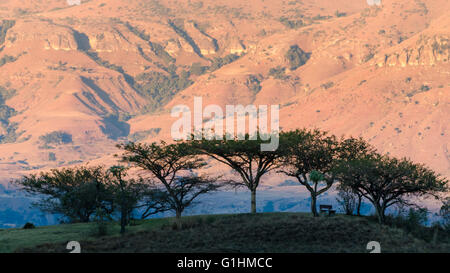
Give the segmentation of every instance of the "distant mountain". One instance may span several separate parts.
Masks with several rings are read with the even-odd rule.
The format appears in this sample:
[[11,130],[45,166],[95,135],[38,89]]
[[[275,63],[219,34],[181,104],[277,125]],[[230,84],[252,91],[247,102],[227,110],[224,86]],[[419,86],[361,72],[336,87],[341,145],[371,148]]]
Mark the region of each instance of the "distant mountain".
[[[450,176],[449,128],[450,116],[450,84],[448,80],[450,68],[450,2],[446,0],[383,0],[381,5],[369,6],[365,0],[240,1],[234,0],[179,0],[80,1],[81,5],[69,5],[66,0],[22,1],[9,0],[0,2],[0,167],[1,183],[6,185],[11,178],[55,167],[70,166],[82,163],[111,164],[117,161],[112,155],[117,152],[115,144],[129,140],[140,141],[171,140],[170,129],[176,119],[170,116],[171,107],[181,104],[192,106],[195,95],[203,97],[203,105],[216,104],[223,107],[228,104],[280,105],[280,125],[285,130],[302,127],[319,128],[337,135],[361,136],[371,142],[382,152],[397,156],[411,157],[414,161],[424,163],[446,176]],[[25,221],[13,212],[15,200],[3,196],[2,217],[18,223]],[[275,187],[284,180],[271,175],[264,184]],[[271,203],[261,206],[274,209],[279,205]]]
[[38,210],[31,207],[33,201],[30,197],[26,196],[22,193],[14,190],[9,190],[5,189],[1,184],[0,186],[0,228],[9,228],[22,227],[25,223],[30,222],[36,225],[51,225],[58,224],[57,218],[56,216],[43,213]]
[[[280,122],[283,129],[302,127],[318,127],[336,134],[361,136],[369,140],[381,150],[399,156],[408,156],[417,161],[426,163],[445,175],[450,175],[450,159],[448,143],[449,103],[449,2],[445,0],[424,1],[386,0],[379,6],[370,6],[363,0],[305,1],[177,1],[176,6],[169,0],[81,1],[81,5],[69,5],[66,0],[42,1],[3,1],[0,5],[0,79],[1,106],[0,173],[6,178],[49,167],[68,166],[82,162],[112,162],[111,154],[116,152],[114,144],[125,140],[144,141],[170,138],[170,128],[175,120],[167,112],[178,103],[192,105],[194,96],[202,96],[204,104],[281,104]],[[71,141],[60,141],[64,133]]]

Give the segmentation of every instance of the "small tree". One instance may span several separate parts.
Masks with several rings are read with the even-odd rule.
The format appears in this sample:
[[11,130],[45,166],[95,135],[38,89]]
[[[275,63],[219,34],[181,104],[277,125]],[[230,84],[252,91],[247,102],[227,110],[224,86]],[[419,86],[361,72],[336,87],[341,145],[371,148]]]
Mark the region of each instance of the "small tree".
[[[311,210],[314,216],[318,216],[317,207],[317,197],[328,190],[334,184],[334,177],[330,177],[328,174],[336,154],[338,143],[334,136],[328,136],[325,132],[321,132],[317,130],[311,131],[304,129],[283,133],[280,137],[280,141],[286,148],[283,155],[284,169],[280,170],[279,172],[289,176],[297,178],[298,182],[305,187],[311,193]],[[320,182],[325,182],[325,186],[320,189]]]
[[192,205],[194,200],[199,196],[206,193],[217,190],[220,186],[219,182],[203,177],[193,175],[192,171],[203,167],[205,164],[203,160],[198,158],[189,146],[183,143],[167,145],[165,142],[148,144],[137,144],[132,142],[118,146],[124,150],[122,157],[122,161],[130,163],[149,173],[155,184],[157,184],[161,192],[152,194],[153,197],[158,196],[160,203],[166,204],[169,209],[175,211],[177,222],[180,227],[181,223],[180,220],[182,213],[186,207]]
[[440,210],[439,214],[442,218],[442,224],[444,228],[445,229],[449,231],[450,231],[450,197],[447,197],[443,202],[443,204]]
[[72,222],[87,222],[91,220],[91,216],[100,208],[109,214],[113,211],[113,203],[110,195],[105,186],[105,173],[103,167],[86,167],[81,167],[59,169],[54,169],[48,172],[43,172],[38,175],[32,174],[15,181],[23,190],[31,194],[41,197],[39,201],[32,204],[45,212],[60,214],[67,217]]
[[114,202],[119,211],[120,215],[120,223],[121,229],[120,233],[125,233],[125,229],[129,222],[131,216],[134,209],[138,207],[138,203],[141,199],[145,191],[147,186],[142,179],[127,179],[127,169],[122,166],[112,166],[108,171],[108,175],[109,179],[108,184],[108,189],[111,193],[113,197]]
[[200,154],[206,155],[228,166],[243,179],[239,181],[229,181],[228,184],[237,187],[244,187],[248,188],[251,194],[251,213],[256,213],[256,191],[260,183],[263,176],[270,171],[278,167],[278,160],[280,157],[280,148],[276,151],[261,151],[261,144],[266,142],[258,135],[255,140],[250,139],[248,134],[241,138],[235,137],[231,139],[225,135],[222,140],[218,139],[209,140],[204,138],[201,140],[195,140],[190,143],[193,148]]
[[372,150],[371,146],[361,139],[350,138],[338,140],[334,135],[328,135],[328,133],[317,130],[311,130],[303,129],[282,133],[280,136],[280,142],[284,148],[282,148],[284,168],[278,172],[296,178],[301,185],[305,186],[311,195],[311,211],[314,216],[318,216],[316,204],[318,196],[329,190],[337,180],[335,175],[332,171],[336,164],[340,160],[358,157]]
[[443,179],[433,171],[423,165],[414,163],[406,159],[398,159],[374,153],[363,158],[342,161],[334,171],[336,175],[344,185],[351,188],[369,200],[374,206],[376,210],[379,222],[384,224],[386,209],[393,205],[397,204],[412,205],[408,198],[413,197],[422,197],[433,196],[439,199],[439,194],[447,191],[447,180]]
[[354,212],[357,206],[357,196],[351,188],[340,185],[339,185],[337,189],[338,189],[338,196],[336,199],[344,211],[346,215],[353,215]]

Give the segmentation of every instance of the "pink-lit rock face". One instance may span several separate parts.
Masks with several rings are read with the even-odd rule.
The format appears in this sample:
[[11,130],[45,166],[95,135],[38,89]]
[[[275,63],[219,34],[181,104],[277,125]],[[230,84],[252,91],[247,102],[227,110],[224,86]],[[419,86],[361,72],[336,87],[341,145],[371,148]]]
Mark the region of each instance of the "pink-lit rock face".
[[[337,135],[360,136],[372,143],[382,152],[423,163],[450,178],[449,126],[450,118],[449,46],[450,28],[450,3],[446,0],[424,1],[396,0],[314,1],[216,0],[209,4],[193,1],[145,1],[141,0],[119,1],[28,1],[0,1],[0,14],[5,20],[0,22],[0,91],[13,94],[3,104],[15,110],[15,114],[2,121],[0,152],[0,183],[7,185],[11,178],[52,168],[84,163],[109,165],[115,163],[116,144],[132,139],[142,141],[171,140],[170,128],[176,119],[170,116],[171,107],[181,104],[192,105],[194,96],[202,96],[204,104],[280,105],[280,127],[285,130],[304,127],[323,129]],[[60,131],[71,134],[73,142],[59,145],[45,145],[40,138],[46,134]],[[305,64],[292,69],[286,54],[294,44],[310,56]],[[275,187],[284,180],[270,174],[264,183]],[[144,85],[152,80],[163,94],[145,93],[155,87]],[[179,79],[188,72],[189,76],[184,83]],[[219,166],[213,166],[212,171],[220,170]]]

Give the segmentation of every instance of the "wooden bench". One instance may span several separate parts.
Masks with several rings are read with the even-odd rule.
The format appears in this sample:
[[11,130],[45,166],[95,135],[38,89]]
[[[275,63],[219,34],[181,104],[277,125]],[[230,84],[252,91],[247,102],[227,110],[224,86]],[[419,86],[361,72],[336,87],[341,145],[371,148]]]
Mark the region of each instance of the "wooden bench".
[[334,215],[336,212],[336,210],[332,210],[332,205],[320,205],[319,207],[320,209],[320,213],[328,213],[328,216]]

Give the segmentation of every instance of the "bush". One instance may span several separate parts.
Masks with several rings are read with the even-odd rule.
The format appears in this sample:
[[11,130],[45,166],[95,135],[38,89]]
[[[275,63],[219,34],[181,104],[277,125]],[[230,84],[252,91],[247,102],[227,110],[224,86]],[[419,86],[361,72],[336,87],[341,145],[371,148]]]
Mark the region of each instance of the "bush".
[[135,79],[137,83],[135,87],[136,87],[140,94],[147,98],[151,99],[151,107],[153,108],[148,110],[154,110],[168,102],[175,94],[191,85],[192,81],[187,78],[189,76],[185,73],[178,76],[177,74],[171,73],[168,75],[158,72],[150,72],[148,73],[143,73],[138,75]]
[[249,89],[251,91],[255,94],[256,94],[262,89],[261,84],[262,79],[262,75],[249,75],[248,79],[247,77],[246,85]]
[[17,57],[12,56],[8,55],[4,55],[1,59],[0,57],[0,66],[2,66],[6,64],[6,63],[15,62],[17,59]]
[[62,131],[56,131],[40,136],[39,138],[45,145],[52,144],[56,144],[56,145],[72,143],[72,135]]
[[269,76],[272,76],[273,78],[283,80],[288,78],[288,77],[285,73],[286,68],[279,66],[275,67],[277,68],[271,68],[269,71]]
[[51,161],[56,161],[56,157],[55,153],[51,152],[48,154],[48,160]]
[[292,45],[288,51],[285,56],[289,63],[291,71],[292,70],[294,70],[303,65],[309,60],[310,56],[311,55],[305,52],[300,48],[296,45]]
[[15,115],[16,115],[17,112],[12,108],[6,105],[0,105],[0,122],[3,128],[7,127],[9,124],[9,119]]
[[32,223],[28,222],[23,226],[23,229],[34,229],[35,227],[36,226]]
[[11,98],[16,94],[16,90],[14,89],[8,89],[2,86],[0,86],[0,105],[4,104],[6,100],[10,99]]
[[328,82],[326,83],[321,85],[321,89],[322,88],[326,90],[333,87],[334,86],[334,82]]
[[108,234],[108,224],[106,220],[105,219],[107,215],[106,214],[102,209],[98,208],[97,207],[95,214],[95,222],[93,228],[91,232],[93,236],[98,237],[104,236]]
[[448,231],[450,231],[450,197],[447,197],[443,203],[443,205],[440,210],[439,214],[442,218],[442,226]]
[[15,21],[13,20],[2,20],[2,24],[0,26],[0,44],[3,44],[5,41],[6,35],[8,30],[14,26],[15,25]]
[[285,17],[282,17],[279,19],[280,23],[281,23],[288,28],[292,29],[296,29],[306,25],[302,19],[296,20],[289,20],[289,19]]
[[161,129],[162,128],[151,128],[151,129],[143,131],[139,131],[132,134],[128,136],[128,139],[132,142],[139,142],[143,140],[149,136],[154,136],[158,135]]
[[357,197],[355,193],[353,192],[351,188],[345,187],[338,187],[339,191],[338,193],[338,197],[336,199],[338,203],[341,207],[343,211],[346,215],[353,215],[354,212],[357,207]]
[[428,217],[429,211],[425,208],[410,208],[408,213],[404,214],[400,213],[397,215],[390,215],[386,217],[386,224],[393,227],[400,228],[411,234],[416,237],[430,242],[433,237],[434,229],[427,227]]
[[214,58],[210,67],[209,66],[209,71],[212,72],[213,72],[228,64],[229,64],[240,58],[240,56],[236,54],[229,54],[224,57],[220,58]]
[[420,91],[425,92],[429,91],[431,88],[430,87],[426,85],[423,85],[420,87]]

